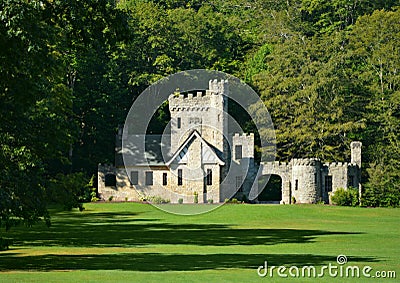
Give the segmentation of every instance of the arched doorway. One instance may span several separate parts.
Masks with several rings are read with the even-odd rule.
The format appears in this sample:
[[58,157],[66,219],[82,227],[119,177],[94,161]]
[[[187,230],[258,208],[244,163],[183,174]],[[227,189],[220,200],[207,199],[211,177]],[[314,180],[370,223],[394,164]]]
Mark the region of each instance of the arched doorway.
[[264,202],[279,203],[282,199],[282,179],[279,175],[273,174],[269,175],[264,175],[259,178],[259,183],[262,183],[263,179],[270,177],[267,183],[262,190],[258,197],[258,201],[260,202]]

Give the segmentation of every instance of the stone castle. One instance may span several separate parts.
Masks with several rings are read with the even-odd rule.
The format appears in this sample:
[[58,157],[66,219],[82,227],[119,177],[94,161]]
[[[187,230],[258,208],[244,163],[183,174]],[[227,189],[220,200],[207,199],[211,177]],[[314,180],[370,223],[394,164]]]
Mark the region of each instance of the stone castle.
[[[303,203],[330,202],[329,196],[339,188],[359,187],[361,172],[361,142],[351,142],[351,163],[324,163],[315,158],[293,159],[289,163],[277,162],[262,162],[258,164],[254,161],[254,134],[228,133],[228,102],[229,86],[226,80],[211,80],[207,90],[194,90],[171,94],[168,99],[171,118],[169,132],[162,135],[134,135],[120,128],[116,137],[116,148],[115,165],[98,164],[98,191],[100,198],[105,200],[136,201],[157,197],[175,203],[192,203],[221,202],[234,197],[248,199],[251,191],[255,190],[260,192],[263,188],[257,188],[257,179],[267,175],[278,175],[281,182],[281,194],[280,203]],[[131,159],[122,156],[124,150],[136,155]],[[138,145],[144,142],[145,152],[138,153]],[[126,163],[128,159],[133,161]],[[253,201],[258,202],[257,198]]]

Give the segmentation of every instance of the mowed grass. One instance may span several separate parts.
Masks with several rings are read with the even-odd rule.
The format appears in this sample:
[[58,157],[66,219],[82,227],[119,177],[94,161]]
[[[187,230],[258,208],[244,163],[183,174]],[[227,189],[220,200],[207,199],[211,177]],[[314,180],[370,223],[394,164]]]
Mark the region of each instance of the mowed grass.
[[150,205],[131,203],[94,203],[85,205],[86,210],[68,212],[52,209],[52,227],[48,228],[42,223],[30,228],[18,227],[6,233],[2,231],[2,237],[14,238],[11,250],[0,252],[0,282],[231,282],[356,282],[395,282],[396,279],[359,278],[331,277],[326,269],[323,277],[317,278],[301,277],[293,278],[285,271],[289,278],[281,278],[274,269],[273,276],[259,277],[256,269],[267,260],[269,266],[297,266],[300,270],[304,266],[314,265],[317,271],[328,264],[339,266],[335,259],[339,255],[347,255],[348,263],[342,266],[356,265],[360,267],[371,266],[370,276],[375,276],[375,271],[396,271],[397,279],[400,275],[400,227],[400,210],[385,208],[352,208],[316,205],[225,205],[205,214],[189,216],[183,216],[167,213]]

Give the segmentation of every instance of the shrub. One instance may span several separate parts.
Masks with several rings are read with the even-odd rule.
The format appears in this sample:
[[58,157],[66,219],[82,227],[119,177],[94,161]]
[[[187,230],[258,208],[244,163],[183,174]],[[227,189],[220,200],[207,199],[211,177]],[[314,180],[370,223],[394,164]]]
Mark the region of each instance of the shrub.
[[350,188],[346,189],[340,188],[332,195],[332,202],[337,205],[344,206],[357,206],[359,203],[359,197],[358,190],[354,188]]
[[158,196],[151,196],[153,197],[149,197],[148,199],[151,203],[158,204],[163,204],[170,203],[170,200],[168,199],[163,199],[162,197]]
[[181,198],[179,198],[178,201],[179,204],[182,204],[183,203],[183,199]]
[[194,203],[198,203],[198,193],[196,192],[194,192]]
[[242,202],[238,201],[238,199],[234,198],[230,199],[225,199],[224,203],[225,201],[225,203],[238,204]]
[[109,203],[110,202],[112,201],[114,196],[111,195],[108,199]]
[[366,170],[369,176],[368,181],[363,188],[363,192],[361,196],[361,203],[363,206],[384,207],[400,207],[400,173],[399,175],[400,170],[398,165],[395,167],[388,164],[377,164],[373,163],[375,164],[370,164],[371,167]]
[[208,203],[211,204],[213,204],[213,199],[208,199]]
[[97,191],[95,187],[91,188],[91,194],[90,192],[91,198],[91,202],[95,202],[99,201],[99,198],[97,196]]
[[292,204],[296,204],[296,199],[293,195],[291,198],[291,202]]

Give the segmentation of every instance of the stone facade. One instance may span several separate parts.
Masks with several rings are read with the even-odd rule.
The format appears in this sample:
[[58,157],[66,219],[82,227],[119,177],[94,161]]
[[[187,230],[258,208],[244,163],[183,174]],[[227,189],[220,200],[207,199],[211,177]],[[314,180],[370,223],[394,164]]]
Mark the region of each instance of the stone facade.
[[[256,164],[254,160],[254,134],[228,133],[228,121],[227,117],[229,86],[227,81],[211,80],[207,90],[195,90],[171,94],[168,100],[171,117],[170,132],[159,136],[154,135],[139,136],[131,135],[120,128],[116,137],[116,148],[115,165],[98,165],[98,191],[100,198],[106,200],[111,199],[119,201],[135,201],[157,197],[176,203],[182,201],[186,203],[193,203],[197,197],[199,203],[205,203],[209,201],[220,202],[233,197],[248,198],[251,190],[258,190],[256,180],[264,175],[277,175],[281,178],[282,192],[281,203],[291,203],[294,198],[299,203],[314,203],[320,201],[329,202],[329,195],[339,188],[359,187],[361,163],[361,142],[351,143],[351,163],[323,163],[318,159],[293,159],[289,163],[271,162]],[[122,156],[122,146],[129,138],[131,148],[124,149],[139,155],[131,157],[133,161],[124,164]],[[137,148],[146,148],[145,152],[138,152]],[[144,142],[144,147],[137,146]],[[125,157],[125,162],[132,156]]]
[[278,175],[282,181],[282,198],[281,203],[292,203],[294,199],[298,203],[314,203],[319,202],[330,203],[330,195],[340,188],[346,189],[352,187],[360,190],[361,186],[361,142],[356,141],[351,143],[351,153],[352,159],[350,163],[345,162],[323,163],[316,158],[292,159],[289,163],[275,162],[261,163],[261,175]]
[[[250,165],[254,169],[254,135],[234,135],[228,133],[227,118],[227,97],[229,92],[228,81],[211,80],[207,90],[195,90],[171,94],[168,99],[171,118],[170,133],[162,136],[135,136],[119,130],[116,139],[116,159],[114,167],[110,166],[99,165],[98,176],[98,192],[101,199],[107,200],[112,196],[112,200],[139,200],[157,197],[176,203],[181,199],[185,203],[193,203],[196,197],[199,203],[205,203],[209,201],[221,202],[235,194],[236,183],[229,182],[227,176],[227,167],[231,168],[230,172],[235,172],[240,178],[240,188],[246,180],[246,176],[242,176],[243,172],[247,172]],[[122,161],[122,144],[129,139],[132,146],[128,151],[136,152],[134,145],[145,141],[146,152],[139,157],[135,156],[135,164],[127,164]],[[115,174],[116,183],[107,183],[105,175]],[[168,140],[167,150],[160,148]],[[232,154],[236,154],[239,158],[232,160]],[[239,149],[243,152],[230,152]]]

